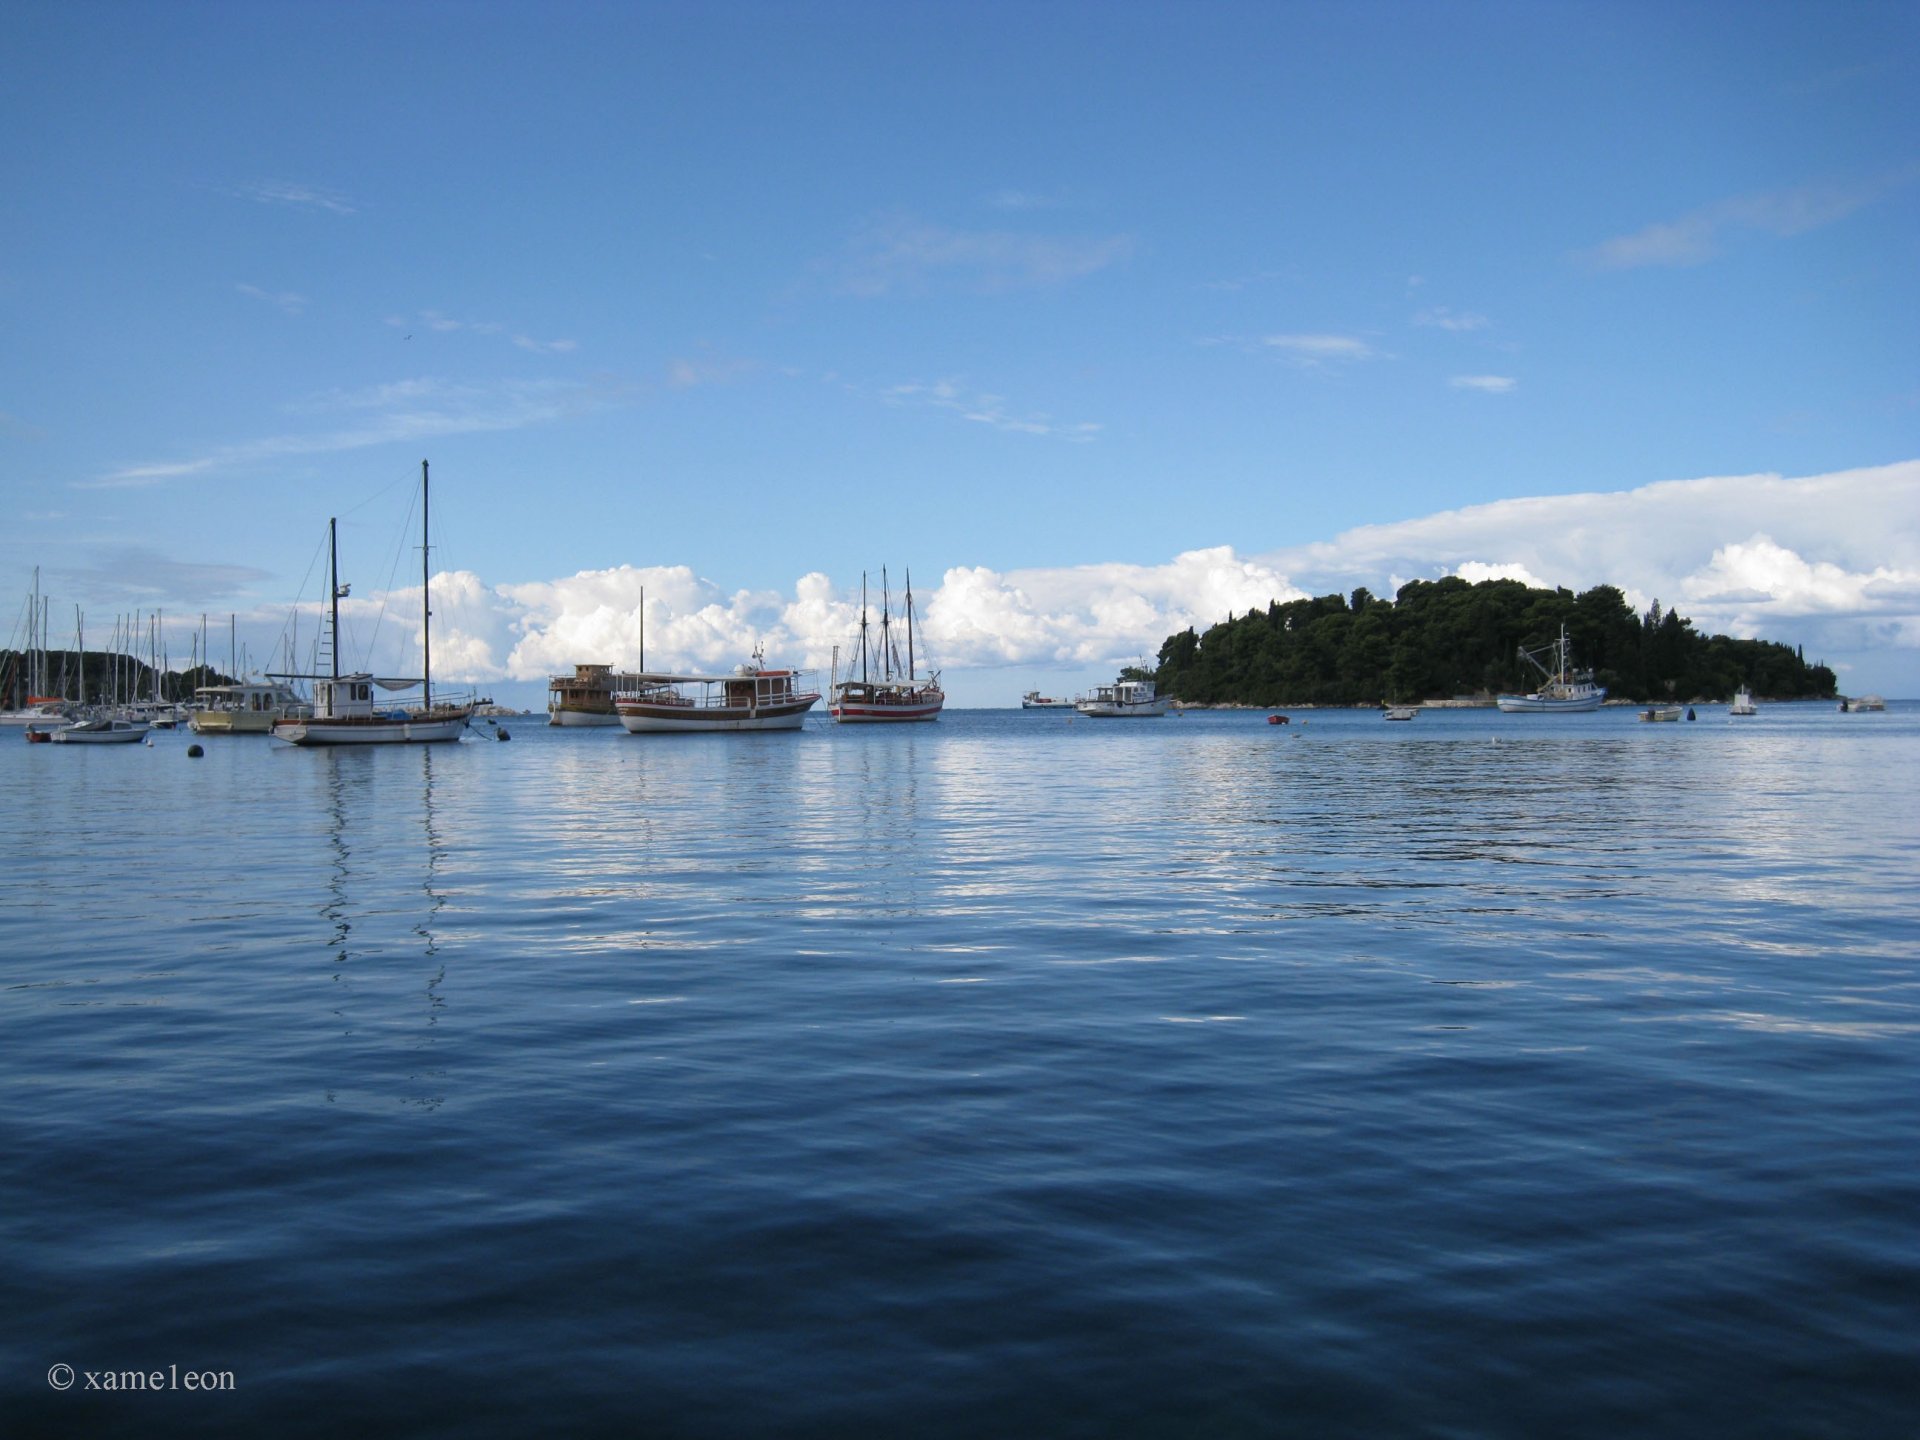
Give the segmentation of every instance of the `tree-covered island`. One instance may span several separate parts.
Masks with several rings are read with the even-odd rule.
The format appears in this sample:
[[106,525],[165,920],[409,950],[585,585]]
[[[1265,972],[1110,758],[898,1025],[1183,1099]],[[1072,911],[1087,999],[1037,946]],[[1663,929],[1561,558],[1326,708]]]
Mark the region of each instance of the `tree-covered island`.
[[1191,705],[1373,705],[1535,690],[1543,678],[1519,653],[1549,644],[1565,625],[1576,666],[1591,670],[1612,699],[1632,702],[1724,700],[1743,685],[1765,699],[1832,698],[1837,676],[1825,664],[1807,664],[1796,648],[1780,643],[1699,634],[1688,620],[1654,602],[1645,614],[1636,614],[1619,588],[1601,585],[1581,593],[1531,587],[1514,580],[1470,581],[1449,577],[1404,584],[1391,602],[1364,590],[1279,603],[1226,619],[1198,635],[1192,628],[1168,637],[1159,650],[1156,677],[1160,691]]

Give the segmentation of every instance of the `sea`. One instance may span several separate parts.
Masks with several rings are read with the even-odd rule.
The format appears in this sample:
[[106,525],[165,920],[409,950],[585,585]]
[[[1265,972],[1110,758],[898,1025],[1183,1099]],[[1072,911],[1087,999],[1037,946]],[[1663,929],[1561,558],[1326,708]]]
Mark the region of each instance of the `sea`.
[[647,738],[501,718],[451,745],[322,751],[179,731],[130,747],[0,744],[0,1433],[10,1436],[1271,1437],[1903,1437],[1920,1424],[1920,702],[1869,715],[1811,702],[1648,725],[1630,708],[1569,717],[1435,709],[1398,724],[1373,711],[1191,712],[1154,720],[1086,720],[1065,712],[952,711],[932,725]]

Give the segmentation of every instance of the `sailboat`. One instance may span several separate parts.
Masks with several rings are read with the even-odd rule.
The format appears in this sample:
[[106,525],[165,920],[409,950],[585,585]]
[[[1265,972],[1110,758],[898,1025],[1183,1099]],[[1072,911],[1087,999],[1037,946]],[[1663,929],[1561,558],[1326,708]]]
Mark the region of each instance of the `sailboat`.
[[[342,675],[339,668],[339,602],[350,590],[339,583],[336,518],[329,521],[329,651],[332,666],[328,675],[269,675],[271,679],[312,681],[314,688],[313,715],[283,718],[273,726],[273,738],[301,746],[421,743],[459,740],[476,708],[470,696],[456,703],[435,704],[432,693],[430,630],[430,552],[428,544],[428,464],[423,459],[421,488],[423,577],[423,676],[418,679],[384,678],[363,671]],[[383,704],[375,698],[375,690],[391,692],[419,686],[422,693],[417,705]]]
[[844,681],[835,676],[830,687],[829,714],[839,723],[872,723],[932,721],[937,719],[945,701],[937,671],[925,677],[915,675],[914,611],[909,571],[905,599],[907,650],[906,666],[902,667],[892,639],[889,595],[883,568],[883,600],[879,643],[870,644],[866,577],[863,573],[858,678],[852,678],[852,664]]

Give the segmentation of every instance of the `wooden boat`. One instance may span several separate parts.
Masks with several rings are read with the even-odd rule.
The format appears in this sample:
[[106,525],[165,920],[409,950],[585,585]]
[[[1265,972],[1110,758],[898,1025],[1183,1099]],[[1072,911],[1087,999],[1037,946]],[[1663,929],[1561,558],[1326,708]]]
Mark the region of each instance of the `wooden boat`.
[[878,644],[870,644],[865,575],[863,579],[859,647],[859,677],[840,679],[836,670],[830,681],[829,713],[838,723],[890,723],[936,721],[945,701],[937,672],[925,677],[915,675],[914,612],[909,571],[905,599],[906,659],[903,667],[893,641],[889,599],[883,570],[883,601]]
[[633,687],[618,694],[615,703],[620,725],[631,734],[799,730],[808,711],[822,698],[817,691],[800,688],[800,671],[764,668],[761,652],[756,651],[753,660],[724,675],[645,672],[626,677]]
[[[419,679],[378,677],[368,672],[339,673],[339,601],[348,591],[338,582],[337,521],[329,521],[329,652],[333,660],[328,676],[269,675],[270,679],[313,681],[314,699],[311,716],[280,719],[272,729],[273,738],[301,746],[425,743],[459,740],[473,714],[476,703],[468,696],[455,703],[434,703],[431,680],[430,616],[430,549],[428,543],[428,465],[422,461],[423,675]],[[382,703],[374,693],[408,690],[418,686],[422,694],[418,703]]]
[[573,676],[558,675],[550,677],[548,713],[550,726],[567,727],[617,727],[621,722],[614,703],[621,679],[608,664],[576,664]]

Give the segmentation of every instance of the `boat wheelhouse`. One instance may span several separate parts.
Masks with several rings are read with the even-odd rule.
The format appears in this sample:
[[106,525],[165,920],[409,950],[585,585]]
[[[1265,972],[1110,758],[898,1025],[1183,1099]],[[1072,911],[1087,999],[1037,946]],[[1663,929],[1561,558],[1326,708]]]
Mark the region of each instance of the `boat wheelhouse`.
[[817,690],[803,688],[799,670],[765,668],[757,652],[753,661],[739,666],[730,674],[678,674],[647,672],[621,677],[632,686],[619,691],[615,703],[620,725],[630,734],[799,730],[808,711],[821,699]]

